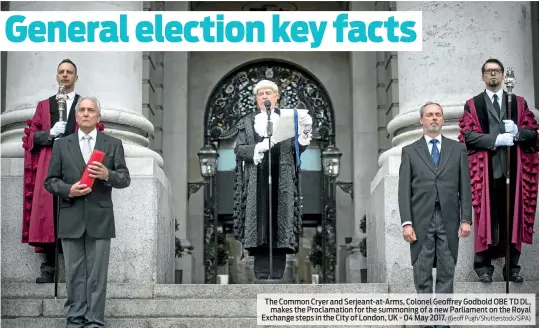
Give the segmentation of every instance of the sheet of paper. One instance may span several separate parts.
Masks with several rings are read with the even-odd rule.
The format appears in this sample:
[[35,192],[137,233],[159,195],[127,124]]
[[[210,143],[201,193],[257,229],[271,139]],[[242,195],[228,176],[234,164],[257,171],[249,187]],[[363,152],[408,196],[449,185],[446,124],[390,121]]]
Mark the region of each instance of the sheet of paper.
[[[273,135],[272,139],[277,143],[285,140],[294,137],[295,132],[294,117],[294,109],[280,109],[280,116],[278,124],[274,128]],[[308,110],[302,109],[297,109],[298,113],[298,117],[302,117],[303,115],[308,113]],[[299,125],[298,129],[298,133],[301,134],[303,133],[303,126]]]

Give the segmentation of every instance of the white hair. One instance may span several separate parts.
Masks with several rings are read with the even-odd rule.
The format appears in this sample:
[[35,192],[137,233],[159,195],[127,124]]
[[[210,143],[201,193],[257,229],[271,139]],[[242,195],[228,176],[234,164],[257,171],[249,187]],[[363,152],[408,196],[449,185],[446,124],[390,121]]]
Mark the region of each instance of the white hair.
[[253,90],[253,94],[256,95],[260,89],[267,89],[269,88],[273,90],[277,95],[279,94],[278,87],[274,82],[267,80],[260,80],[255,86]]
[[76,105],[76,111],[78,111],[80,106],[80,103],[85,100],[89,100],[93,101],[96,105],[98,114],[101,115],[101,108],[100,103],[96,97],[92,97],[86,96],[80,98]]

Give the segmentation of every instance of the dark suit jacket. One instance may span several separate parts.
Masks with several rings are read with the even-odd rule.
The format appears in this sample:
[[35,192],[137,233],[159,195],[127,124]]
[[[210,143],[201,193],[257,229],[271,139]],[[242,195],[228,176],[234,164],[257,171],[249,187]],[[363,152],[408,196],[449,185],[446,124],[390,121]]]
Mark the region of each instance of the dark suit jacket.
[[106,155],[103,163],[109,171],[108,182],[96,179],[90,193],[80,197],[69,198],[69,192],[72,185],[80,180],[86,166],[80,148],[77,132],[66,137],[56,140],[53,147],[53,152],[45,184],[45,188],[54,195],[61,198],[58,234],[58,238],[77,238],[83,235],[85,229],[89,236],[98,239],[116,238],[113,208],[111,196],[112,188],[127,188],[130,184],[130,176],[125,162],[123,145],[120,139],[98,132],[94,149],[98,149],[104,151]]
[[472,224],[472,202],[470,178],[467,151],[464,144],[442,136],[440,157],[438,167],[436,167],[430,153],[424,136],[409,146],[402,147],[402,161],[400,167],[398,197],[401,222],[411,221],[418,241],[410,244],[412,265],[415,263],[424,241],[435,210],[436,198],[438,196],[441,209],[442,218],[453,258],[457,261],[459,239],[458,232],[461,219]]

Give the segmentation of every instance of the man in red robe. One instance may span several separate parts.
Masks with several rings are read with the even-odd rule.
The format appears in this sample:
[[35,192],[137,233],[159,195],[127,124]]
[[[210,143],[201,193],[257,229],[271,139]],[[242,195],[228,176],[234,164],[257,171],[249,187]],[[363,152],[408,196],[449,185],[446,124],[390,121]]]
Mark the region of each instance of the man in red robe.
[[64,85],[67,96],[66,105],[63,121],[59,121],[59,112],[56,94],[39,102],[34,115],[32,119],[27,121],[28,126],[24,131],[23,141],[24,155],[23,215],[22,234],[22,242],[35,247],[36,253],[44,253],[45,257],[40,269],[40,276],[36,279],[36,283],[50,283],[54,282],[55,264],[55,220],[57,209],[57,199],[44,189],[44,181],[46,177],[55,138],[68,135],[74,133],[78,128],[75,119],[75,107],[80,96],[74,92],[75,84],[78,79],[76,66],[70,59],[63,59],[57,67],[56,79],[58,83]]
[[[468,150],[475,220],[475,250],[474,269],[481,282],[491,283],[494,269],[491,263],[492,259],[506,257],[507,234],[506,223],[506,177],[510,179],[510,223],[511,235],[509,259],[506,258],[503,274],[505,281],[522,282],[519,263],[522,242],[531,245],[536,208],[539,157],[537,153],[538,149],[538,125],[524,98],[513,94],[511,98],[511,112],[509,117],[508,94],[503,90],[504,72],[504,65],[498,59],[489,59],[482,65],[482,76],[486,86],[485,91],[467,101],[464,107],[464,112],[459,121],[460,130],[459,141],[465,142]],[[510,155],[510,176],[507,177],[507,151]],[[510,277],[506,277],[506,268],[509,264]]]

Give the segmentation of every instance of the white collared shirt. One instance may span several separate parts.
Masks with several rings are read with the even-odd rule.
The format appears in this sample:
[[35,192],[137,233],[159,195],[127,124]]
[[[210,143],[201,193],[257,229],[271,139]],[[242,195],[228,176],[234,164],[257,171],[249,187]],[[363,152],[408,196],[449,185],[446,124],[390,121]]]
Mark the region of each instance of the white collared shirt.
[[442,139],[441,134],[434,138],[429,137],[431,136],[425,135],[424,136],[425,140],[426,140],[430,155],[431,153],[432,155],[432,149],[433,145],[431,142],[432,139],[436,139],[438,140],[437,147],[440,154],[441,152],[441,147]]
[[[91,151],[93,151],[95,146],[97,135],[97,128],[94,128],[94,130],[88,134],[91,136],[90,143],[90,147]],[[81,151],[83,146],[82,144],[84,141],[83,137],[86,135],[79,127],[78,131],[78,135],[79,145],[81,147]]]
[[66,107],[65,120],[66,122],[69,117],[70,111],[71,108],[76,94],[75,91],[73,91],[67,94]]
[[494,94],[496,94],[498,97],[497,101],[500,109],[501,109],[502,105],[503,89],[502,87],[500,90],[499,90],[495,93],[487,89],[485,90],[488,96],[492,103],[494,103]]

